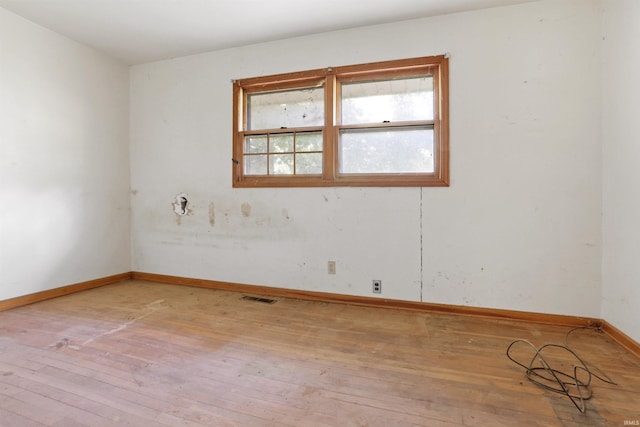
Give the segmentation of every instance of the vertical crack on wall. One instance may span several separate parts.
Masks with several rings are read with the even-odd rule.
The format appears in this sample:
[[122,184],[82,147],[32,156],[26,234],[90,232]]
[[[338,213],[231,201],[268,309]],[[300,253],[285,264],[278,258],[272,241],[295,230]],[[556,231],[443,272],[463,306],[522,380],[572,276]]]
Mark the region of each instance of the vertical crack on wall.
[[423,283],[424,279],[423,272],[423,262],[424,258],[423,251],[423,187],[420,187],[420,195],[419,212],[420,222],[419,226],[420,234],[420,302],[423,302]]

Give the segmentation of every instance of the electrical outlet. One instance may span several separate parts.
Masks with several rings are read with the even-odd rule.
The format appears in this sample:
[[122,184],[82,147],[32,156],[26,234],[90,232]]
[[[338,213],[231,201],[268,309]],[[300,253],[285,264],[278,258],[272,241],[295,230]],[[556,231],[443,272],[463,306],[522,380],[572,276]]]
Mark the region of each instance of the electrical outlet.
[[372,283],[372,289],[373,293],[381,293],[381,280],[373,280]]
[[328,274],[336,274],[336,262],[334,261],[328,261]]

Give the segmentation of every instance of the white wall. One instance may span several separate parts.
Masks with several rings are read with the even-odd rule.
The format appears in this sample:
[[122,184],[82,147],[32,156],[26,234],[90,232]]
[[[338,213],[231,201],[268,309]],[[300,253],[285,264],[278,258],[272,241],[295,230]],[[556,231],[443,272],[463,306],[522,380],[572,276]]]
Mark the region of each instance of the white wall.
[[0,8],[0,201],[0,300],[119,273],[130,271],[128,127],[128,68],[94,51]]
[[[133,270],[139,271],[288,288],[371,296],[371,279],[382,279],[383,297],[400,299],[598,317],[601,313],[601,68],[601,15],[598,1],[571,0],[562,2],[547,1],[310,36],[136,66],[131,69],[131,133]],[[450,52],[452,185],[448,188],[231,189],[231,79],[331,66],[440,54]],[[178,219],[170,204],[181,191],[189,194],[191,214]],[[327,275],[327,260],[337,261],[337,275]],[[243,214],[242,204],[250,206],[250,215]]]
[[604,217],[603,224],[603,318],[640,343],[640,322],[637,315],[640,302],[640,131],[638,124],[640,104],[640,2],[633,0],[604,1],[603,100]]

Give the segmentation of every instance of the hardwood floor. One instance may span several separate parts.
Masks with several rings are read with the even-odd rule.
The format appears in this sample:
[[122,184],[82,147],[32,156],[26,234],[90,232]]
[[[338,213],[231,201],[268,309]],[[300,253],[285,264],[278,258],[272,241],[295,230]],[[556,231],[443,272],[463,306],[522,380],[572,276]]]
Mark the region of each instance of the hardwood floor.
[[[10,426],[321,426],[621,426],[640,419],[640,360],[607,336],[594,330],[577,330],[569,336],[571,347],[592,365],[604,370],[618,385],[592,380],[593,397],[586,403],[586,413],[580,413],[568,398],[542,389],[527,380],[523,371],[505,357],[507,344],[519,337],[540,345],[551,342],[563,343],[568,327],[399,310],[362,307],[280,298],[273,304],[242,300],[242,294],[132,280],[0,312],[0,426]],[[568,361],[558,357],[563,368],[570,369]]]

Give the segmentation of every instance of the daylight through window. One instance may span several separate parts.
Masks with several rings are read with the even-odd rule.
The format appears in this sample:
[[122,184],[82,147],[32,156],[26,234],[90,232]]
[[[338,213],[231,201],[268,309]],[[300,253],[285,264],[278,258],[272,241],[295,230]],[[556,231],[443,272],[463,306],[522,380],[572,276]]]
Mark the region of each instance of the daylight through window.
[[448,102],[448,60],[443,56],[438,56],[324,69],[239,80],[234,82],[234,159],[233,186],[238,187],[365,186],[447,186],[449,182]]

